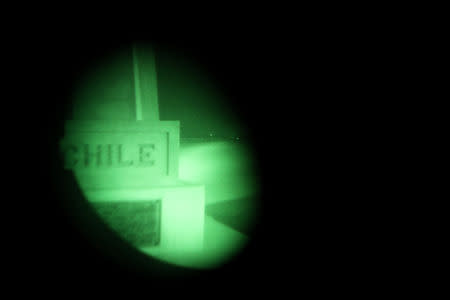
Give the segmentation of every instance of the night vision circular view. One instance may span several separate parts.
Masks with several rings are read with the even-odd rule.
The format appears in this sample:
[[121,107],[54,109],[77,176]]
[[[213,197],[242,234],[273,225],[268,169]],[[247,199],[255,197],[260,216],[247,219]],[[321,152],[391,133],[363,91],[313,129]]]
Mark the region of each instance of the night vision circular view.
[[200,64],[177,51],[147,44],[133,44],[109,53],[90,65],[75,84],[72,96],[70,114],[65,121],[64,136],[59,142],[65,169],[73,173],[86,202],[95,212],[96,216],[122,240],[150,258],[177,266],[199,269],[217,268],[229,262],[247,246],[258,218],[260,185],[255,159],[245,126],[236,116],[221,86]]

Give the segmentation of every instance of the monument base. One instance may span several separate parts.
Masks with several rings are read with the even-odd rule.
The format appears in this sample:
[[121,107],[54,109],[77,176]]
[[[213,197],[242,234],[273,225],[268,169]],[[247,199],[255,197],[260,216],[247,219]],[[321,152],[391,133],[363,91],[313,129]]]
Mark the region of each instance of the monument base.
[[187,184],[180,181],[176,181],[170,184],[162,186],[139,188],[102,189],[84,189],[85,196],[97,211],[103,220],[124,239],[137,247],[150,247],[159,253],[170,252],[195,252],[203,250],[205,199],[204,186]]

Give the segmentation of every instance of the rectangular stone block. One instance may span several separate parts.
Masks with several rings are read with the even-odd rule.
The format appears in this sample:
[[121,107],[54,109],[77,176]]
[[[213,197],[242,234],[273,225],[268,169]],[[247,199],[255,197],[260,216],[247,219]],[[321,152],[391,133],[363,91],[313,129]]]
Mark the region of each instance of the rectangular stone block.
[[179,121],[160,121],[156,122],[140,121],[67,121],[65,138],[61,141],[60,146],[66,169],[73,170],[81,188],[134,188],[158,185],[171,179],[176,180],[178,173],[179,139]]
[[[202,249],[203,245],[205,200],[204,189],[204,185],[191,185],[180,182],[174,184],[150,188],[134,189],[85,189],[85,195],[88,201],[92,203],[94,207],[99,207],[104,209],[127,202],[130,206],[121,213],[126,215],[126,210],[133,210],[133,203],[136,209],[144,207],[150,201],[158,201],[160,204],[159,243],[153,241],[153,245],[159,253],[170,252],[181,252],[198,251]],[[140,229],[141,236],[134,238],[137,240],[143,241],[155,238],[155,232],[158,226],[156,223],[149,222],[149,228]],[[154,216],[155,212],[155,208],[139,211],[135,209],[135,214],[146,214]],[[136,245],[144,247],[147,245]]]

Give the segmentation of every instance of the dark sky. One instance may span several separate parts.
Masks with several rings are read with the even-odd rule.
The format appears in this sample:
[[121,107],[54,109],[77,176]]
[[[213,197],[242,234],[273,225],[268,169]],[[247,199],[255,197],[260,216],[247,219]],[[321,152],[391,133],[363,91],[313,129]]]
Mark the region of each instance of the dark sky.
[[[239,99],[233,91],[233,84],[229,74],[209,63],[207,56],[202,56],[194,52],[184,52],[177,48],[155,47],[160,120],[179,120],[181,128],[181,137],[204,137],[212,133],[217,136],[224,137],[241,137],[246,136],[246,131],[245,121],[239,115],[241,111],[237,104]],[[128,119],[133,118],[134,87],[132,69],[131,48],[125,47],[121,50],[113,51],[96,60],[81,72],[74,93],[75,97],[75,118],[100,119],[105,118],[115,118]],[[110,103],[114,102],[119,109],[110,114],[103,108],[106,102]],[[99,106],[92,107],[94,102],[99,102]]]
[[242,135],[245,130],[245,126],[241,125],[234,112],[236,108],[233,104],[233,99],[226,94],[227,82],[222,82],[214,76],[214,71],[210,71],[200,63],[194,59],[171,53],[159,52],[157,55],[157,64],[158,84],[160,104],[160,116],[161,120],[180,120],[182,129],[182,136],[202,136],[207,135],[210,131],[220,136],[231,136]]

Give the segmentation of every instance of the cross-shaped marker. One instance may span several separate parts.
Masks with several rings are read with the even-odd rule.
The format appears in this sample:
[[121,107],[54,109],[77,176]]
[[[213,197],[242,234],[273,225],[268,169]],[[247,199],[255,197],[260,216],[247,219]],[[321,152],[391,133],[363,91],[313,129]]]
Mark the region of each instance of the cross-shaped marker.
[[133,45],[133,71],[135,95],[135,102],[136,120],[139,121],[143,120],[148,121],[159,121],[159,115],[158,96],[156,66],[155,55],[153,49],[149,47]]

